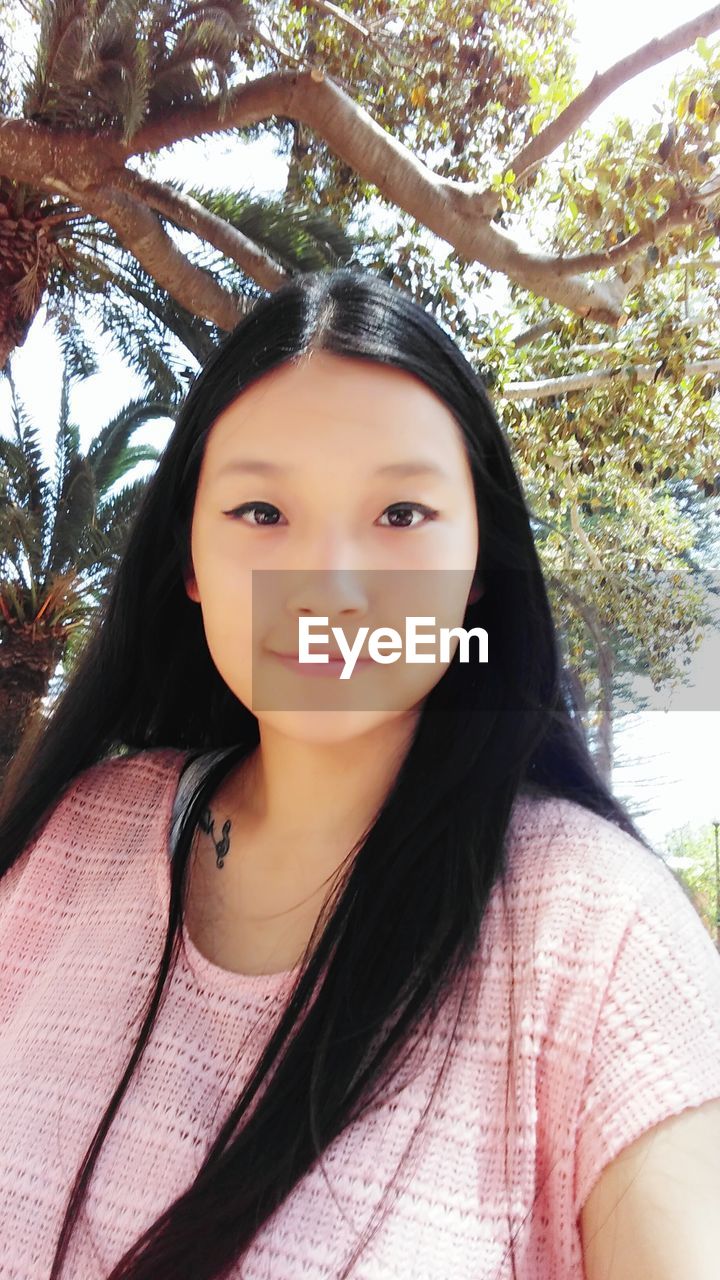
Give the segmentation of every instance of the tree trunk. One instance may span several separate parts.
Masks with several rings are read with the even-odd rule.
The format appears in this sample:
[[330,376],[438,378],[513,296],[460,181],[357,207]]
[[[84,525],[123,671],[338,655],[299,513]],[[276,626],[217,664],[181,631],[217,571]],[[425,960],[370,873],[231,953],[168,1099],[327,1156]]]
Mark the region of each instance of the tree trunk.
[[47,692],[51,678],[60,656],[57,638],[42,635],[34,640],[24,632],[4,624],[0,629],[0,780],[4,777],[10,761],[17,750],[24,733],[40,702]]
[[598,675],[600,685],[598,737],[595,753],[595,761],[602,776],[608,785],[611,785],[614,754],[613,693],[614,656],[611,644],[607,636],[598,625],[595,635],[597,643]]

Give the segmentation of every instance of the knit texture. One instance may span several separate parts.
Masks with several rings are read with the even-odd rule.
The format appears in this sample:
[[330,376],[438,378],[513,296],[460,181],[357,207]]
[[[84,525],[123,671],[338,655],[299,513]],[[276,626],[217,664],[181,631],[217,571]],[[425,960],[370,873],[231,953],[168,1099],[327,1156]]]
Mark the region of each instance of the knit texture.
[[[390,1208],[352,1272],[360,1280],[512,1280],[508,1235],[515,1234],[515,1276],[521,1280],[584,1280],[578,1214],[604,1166],[651,1126],[720,1095],[720,957],[693,906],[663,862],[614,826],[568,801],[522,797],[515,804],[509,833],[507,873],[494,888],[462,1005],[450,995],[427,1031],[413,1069],[335,1140],[264,1227],[231,1273],[236,1280],[335,1280],[386,1190],[418,1124],[423,1125],[388,1198]],[[0,885],[0,1277],[4,1280],[47,1280],[71,1182],[132,1051],[163,944],[168,910],[173,813],[186,752],[164,747],[97,763],[73,780]],[[102,1148],[63,1273],[74,1280],[104,1280],[129,1246],[189,1186],[256,1061],[292,982],[293,973],[247,976],[226,971],[202,956],[187,934],[148,1045]],[[457,1042],[440,1084],[437,1079],[456,1019]]]

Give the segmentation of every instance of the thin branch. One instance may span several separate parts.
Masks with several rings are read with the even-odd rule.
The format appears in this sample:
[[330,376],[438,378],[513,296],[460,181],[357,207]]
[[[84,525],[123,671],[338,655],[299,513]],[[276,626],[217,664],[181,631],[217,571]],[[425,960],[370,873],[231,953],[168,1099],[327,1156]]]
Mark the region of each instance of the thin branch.
[[[604,369],[583,372],[551,379],[513,383],[507,385],[496,393],[499,399],[515,401],[540,399],[563,394],[572,391],[592,389],[606,384],[631,372],[636,374],[638,381],[647,382],[653,381],[657,373],[660,361],[653,364],[621,366],[611,369]],[[683,372],[690,375],[720,372],[720,357],[706,360],[686,362]]]
[[671,263],[666,263],[662,269],[666,271],[671,269],[690,268],[704,268],[716,270],[720,267],[720,258],[690,258],[678,259]]
[[597,251],[567,258],[561,255],[555,258],[556,268],[559,274],[582,273],[618,266],[636,257],[644,247],[654,244],[675,228],[702,221],[706,216],[704,207],[713,197],[698,191],[697,197],[690,200],[680,200],[671,204],[664,214],[655,221],[651,231],[636,233],[627,239],[605,250]]
[[256,20],[255,27],[255,34],[260,43],[271,52],[277,55],[281,60],[285,60],[289,64],[293,64],[297,67],[302,66],[302,59],[295,56],[282,46],[278,45],[270,34],[261,30],[259,25]]
[[393,54],[389,54],[378,38],[374,36],[370,29],[362,24],[350,14],[340,9],[328,0],[308,0],[312,7],[336,19],[350,31],[355,43],[361,41],[373,48],[380,55],[387,65],[395,68],[400,66],[413,71],[419,80],[424,80],[417,68],[417,63],[410,60],[404,60]]
[[371,38],[370,33],[366,27],[350,14],[342,10],[334,4],[330,3],[330,0],[308,0],[313,7],[326,14],[330,15],[352,31],[367,40]]
[[514,346],[519,349],[540,339],[551,332],[556,332],[563,327],[563,322],[560,316],[546,319],[531,326],[517,335],[512,340]]
[[570,517],[571,527],[576,537],[584,548],[587,554],[589,560],[593,567],[601,573],[603,572],[603,565],[585,530],[583,529],[578,508],[575,500],[570,501]]
[[685,316],[686,320],[690,317],[689,285],[689,274],[686,268],[684,275],[684,279],[683,296]]
[[[692,46],[699,37],[710,35],[720,27],[720,5],[715,5],[704,13],[688,21],[662,37],[653,39],[614,64],[604,72],[595,74],[587,87],[573,99],[557,118],[545,127],[507,163],[506,168],[516,174],[516,186],[564,143],[596,109],[600,104],[621,86],[649,68]],[[492,200],[493,212],[497,204],[497,195],[493,192],[485,192],[486,196]]]
[[243,316],[242,299],[222,288],[210,274],[189,261],[168,236],[156,214],[128,193],[116,189],[103,188],[83,193],[83,204],[112,227],[124,248],[131,252],[147,273],[181,305],[225,330],[232,330]]
[[566,357],[571,355],[588,353],[593,354],[600,352],[613,350],[615,345],[611,340],[607,342],[599,343],[580,344],[563,350],[563,356]]
[[270,291],[289,281],[289,273],[281,267],[261,248],[231,224],[213,213],[192,197],[128,170],[120,170],[108,176],[108,187],[128,191],[184,229],[197,235],[234,261],[255,281]]

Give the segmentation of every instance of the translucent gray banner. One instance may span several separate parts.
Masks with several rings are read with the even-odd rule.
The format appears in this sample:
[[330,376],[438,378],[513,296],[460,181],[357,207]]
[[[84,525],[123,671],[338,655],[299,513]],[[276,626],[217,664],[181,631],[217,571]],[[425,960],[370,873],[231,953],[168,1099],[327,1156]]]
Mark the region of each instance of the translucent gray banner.
[[[311,570],[252,570],[252,710],[334,710],[403,711],[419,703],[453,667],[453,688],[497,709],[525,710],[528,664],[552,665],[548,649],[547,610],[537,576],[513,568],[475,579],[474,567],[466,570]],[[604,574],[579,570],[545,575],[547,594],[560,642],[560,658],[569,675],[566,688],[583,689],[582,701],[610,688],[616,709],[720,710],[720,629],[719,624],[720,574],[703,571],[648,571]],[[535,678],[531,688],[542,689],[542,678]]]

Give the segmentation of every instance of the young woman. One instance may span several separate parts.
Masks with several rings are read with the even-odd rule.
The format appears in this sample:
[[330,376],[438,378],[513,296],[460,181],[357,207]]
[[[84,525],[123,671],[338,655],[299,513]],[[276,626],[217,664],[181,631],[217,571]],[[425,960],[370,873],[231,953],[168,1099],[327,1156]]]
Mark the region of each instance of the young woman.
[[[257,304],[196,377],[137,514],[98,627],[48,718],[28,731],[5,782],[0,810],[0,1275],[8,1280],[338,1280],[631,1280],[709,1280],[720,1254],[720,960],[689,898],[598,777],[566,695],[553,624],[524,499],[484,384],[433,317],[374,274],[343,269],[300,278]],[[374,661],[369,636],[408,610],[453,626],[486,630],[489,662],[463,661],[458,645],[443,662]],[[328,655],[365,636],[364,662],[346,681],[333,666],[318,680],[297,660],[303,619],[327,619]]]

